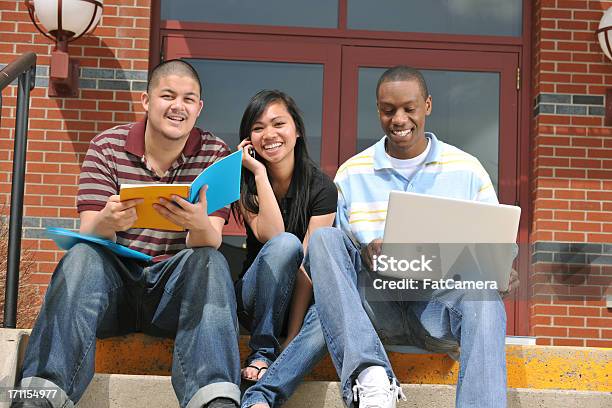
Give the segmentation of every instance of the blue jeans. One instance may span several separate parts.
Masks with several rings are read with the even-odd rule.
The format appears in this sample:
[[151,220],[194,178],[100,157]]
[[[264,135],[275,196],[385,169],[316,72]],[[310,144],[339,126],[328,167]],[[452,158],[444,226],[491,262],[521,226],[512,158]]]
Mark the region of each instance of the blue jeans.
[[435,292],[429,301],[368,301],[364,294],[365,287],[372,287],[368,270],[362,269],[359,250],[343,232],[334,228],[319,228],[310,238],[306,263],[312,278],[317,309],[326,342],[341,382],[342,396],[347,406],[351,406],[353,398],[351,386],[360,372],[369,366],[383,366],[391,379],[395,377],[379,336],[392,343],[409,342],[421,346],[445,344],[451,339],[461,344],[460,363],[455,406],[462,408],[472,407],[481,408],[506,407],[506,384],[505,339],[506,317],[503,303],[496,291],[486,292],[487,300],[480,292],[476,301],[463,290],[451,290]]
[[22,388],[48,386],[60,389],[51,403],[53,407],[72,407],[81,397],[94,374],[96,337],[101,338],[141,331],[153,335],[175,339],[172,372],[172,383],[181,407],[200,408],[215,398],[224,397],[239,401],[239,372],[240,368],[235,296],[226,260],[219,252],[211,248],[186,249],[167,260],[149,266],[127,259],[118,257],[100,246],[82,243],[76,245],[66,253],[53,274],[42,308],[31,334],[26,352],[21,383]]
[[248,408],[258,403],[266,403],[271,407],[277,407],[286,402],[300,384],[304,376],[311,371],[314,367],[326,354],[326,346],[325,342],[315,307],[311,305],[305,317],[301,330],[269,368],[261,379],[247,390],[243,396],[241,407]]
[[285,232],[267,241],[258,254],[253,263],[235,286],[238,303],[238,313],[241,323],[251,331],[249,346],[253,352],[247,359],[247,363],[254,361],[263,361],[270,365],[279,355],[281,346],[279,339],[285,327],[288,309],[292,296],[297,272],[303,260],[303,249],[302,244],[296,236]]

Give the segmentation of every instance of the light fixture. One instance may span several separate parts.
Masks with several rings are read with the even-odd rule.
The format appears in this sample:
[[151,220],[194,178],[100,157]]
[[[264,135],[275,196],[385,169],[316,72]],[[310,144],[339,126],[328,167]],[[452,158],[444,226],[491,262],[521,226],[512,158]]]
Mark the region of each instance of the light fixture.
[[103,0],[24,0],[31,19],[35,26],[42,34],[57,44],[51,54],[49,74],[49,96],[73,97],[78,95],[79,68],[79,61],[68,56],[68,42],[73,41],[94,30],[101,17],[103,8]]
[[607,57],[612,60],[612,6],[606,10],[600,21],[598,30],[595,32],[597,33],[600,46]]

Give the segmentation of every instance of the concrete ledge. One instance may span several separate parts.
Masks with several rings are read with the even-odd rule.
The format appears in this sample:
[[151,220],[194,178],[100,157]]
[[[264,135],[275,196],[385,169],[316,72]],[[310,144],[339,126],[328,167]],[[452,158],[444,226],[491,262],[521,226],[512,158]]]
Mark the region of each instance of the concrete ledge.
[[[512,388],[559,389],[612,392],[612,349],[551,346],[530,346],[506,345],[508,377],[508,386]],[[96,372],[102,373],[170,375],[173,341],[155,338],[140,334],[131,335],[97,341]],[[399,379],[403,384],[456,384],[459,368],[459,364],[446,355],[426,353],[409,353],[389,352],[389,357]],[[328,355],[306,379],[313,381],[337,381],[337,375]],[[242,335],[240,343],[241,355],[246,356],[249,351],[247,345],[248,337]]]
[[[15,329],[0,329],[0,388],[14,388],[15,384],[16,376],[21,364],[29,336],[29,330]],[[0,401],[0,408],[8,408],[8,403]]]
[[[140,408],[146,406],[153,406],[157,408],[176,408],[178,404],[174,395],[169,377],[161,376],[146,376],[97,374],[78,405],[85,408]],[[508,390],[508,408],[607,408],[612,406],[612,393],[586,391],[548,390],[519,389]],[[284,406],[288,408],[344,408],[339,393],[339,384],[335,382],[307,382],[302,384],[293,397]],[[450,385],[418,385],[412,384],[402,386],[409,401],[399,403],[398,408],[454,408],[455,387]]]

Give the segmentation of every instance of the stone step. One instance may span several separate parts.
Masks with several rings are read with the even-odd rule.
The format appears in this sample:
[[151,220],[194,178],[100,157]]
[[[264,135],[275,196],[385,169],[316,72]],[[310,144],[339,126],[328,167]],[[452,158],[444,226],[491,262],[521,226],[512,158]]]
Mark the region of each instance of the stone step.
[[[148,375],[97,374],[76,408],[140,408],[145,407],[168,408],[176,408],[178,404],[173,392],[169,377]],[[608,408],[612,406],[612,393],[606,392],[536,389],[513,388],[508,390],[508,408]],[[340,396],[338,382],[324,381],[309,381],[302,384],[294,395],[284,406],[288,408],[344,408]],[[450,385],[418,384],[402,385],[408,401],[398,403],[398,408],[454,408],[455,387]]]
[[[577,347],[522,345],[506,345],[508,386],[512,388],[561,389],[591,391],[612,391],[612,349]],[[172,340],[154,338],[139,333],[97,341],[96,368],[97,373],[138,375],[143,374],[170,375],[173,344]],[[434,354],[412,347],[389,347],[389,358],[401,384],[456,384],[459,368],[459,364],[444,354]],[[337,375],[328,355],[305,380],[314,381],[337,381]],[[240,336],[240,350],[243,357],[249,354],[247,336]]]

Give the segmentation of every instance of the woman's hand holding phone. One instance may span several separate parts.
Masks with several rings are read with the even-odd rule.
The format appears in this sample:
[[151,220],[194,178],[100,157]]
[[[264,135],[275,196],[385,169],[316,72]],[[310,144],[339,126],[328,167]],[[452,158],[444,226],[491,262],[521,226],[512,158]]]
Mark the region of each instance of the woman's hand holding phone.
[[259,173],[265,174],[266,170],[265,165],[255,158],[256,156],[254,147],[249,139],[245,139],[236,147],[243,150],[242,160],[242,164],[245,168],[249,170],[255,175]]

